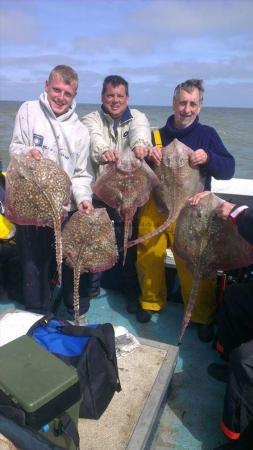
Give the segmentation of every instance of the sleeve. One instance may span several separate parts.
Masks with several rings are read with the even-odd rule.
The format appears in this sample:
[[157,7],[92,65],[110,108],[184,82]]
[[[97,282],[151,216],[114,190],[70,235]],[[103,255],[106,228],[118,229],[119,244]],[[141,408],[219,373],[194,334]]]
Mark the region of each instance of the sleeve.
[[33,147],[33,143],[31,140],[29,131],[31,128],[31,124],[29,124],[28,102],[24,102],[21,106],[16,116],[13,133],[12,140],[9,149],[10,155],[15,154],[25,154]]
[[136,147],[137,146],[148,147],[152,147],[151,135],[151,131],[149,122],[145,114],[138,111],[132,111],[134,110],[130,111],[133,113],[133,118],[131,122],[129,132],[130,148],[132,149]]
[[101,156],[105,151],[110,150],[110,145],[106,140],[104,136],[104,125],[99,113],[97,112],[93,112],[81,118],[81,122],[88,128],[90,136],[90,155],[92,160],[97,164],[102,164]]
[[253,208],[249,206],[249,208],[243,210],[242,213],[237,216],[236,221],[236,222],[240,235],[251,244],[253,245]]
[[78,152],[74,172],[71,179],[72,185],[72,190],[73,194],[77,207],[78,207],[81,202],[85,200],[91,201],[92,193],[91,184],[94,178],[93,170],[89,153],[90,140],[88,130],[84,125],[80,124],[80,132],[78,133],[80,137],[77,142]]
[[215,129],[211,128],[212,132],[209,147],[206,151],[207,151],[208,155],[208,161],[205,168],[209,175],[210,175],[217,179],[225,180],[230,179],[234,176],[235,166],[235,161],[233,156],[229,153]]

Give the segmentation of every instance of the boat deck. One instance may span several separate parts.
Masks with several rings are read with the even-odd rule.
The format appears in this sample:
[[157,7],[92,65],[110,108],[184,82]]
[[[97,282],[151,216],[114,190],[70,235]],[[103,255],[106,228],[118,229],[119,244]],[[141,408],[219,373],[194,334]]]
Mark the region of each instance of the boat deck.
[[79,419],[80,448],[87,450],[97,450],[101,449],[112,450],[125,450],[148,449],[152,440],[154,431],[156,427],[158,415],[162,405],[167,396],[168,387],[172,377],[177,359],[178,347],[144,339],[140,339],[139,345],[126,355],[118,358],[118,365],[120,380],[122,388],[121,392],[115,394],[112,400],[106,410],[98,420]]
[[[182,344],[179,349],[179,354],[175,370],[168,391],[168,396],[157,416],[153,434],[146,443],[131,449],[136,450],[142,449],[161,450],[169,449],[178,450],[210,450],[226,441],[220,429],[219,424],[221,418],[225,385],[214,380],[207,374],[207,365],[214,361],[220,361],[218,356],[210,344],[200,342],[197,336],[196,326],[192,323],[187,330]],[[125,300],[117,291],[107,291],[91,301],[91,305],[88,318],[90,323],[102,323],[109,322],[116,326],[122,326],[137,337],[174,346],[177,344],[177,339],[183,313],[182,303],[169,302],[167,308],[161,312],[153,314],[151,321],[145,324],[138,323],[134,315],[127,314]],[[0,310],[21,306],[2,299],[0,303]],[[108,450],[105,446],[97,447],[95,442],[90,450]],[[140,380],[139,390],[143,388],[144,383]],[[86,445],[82,443],[81,450],[87,449]]]
[[[155,450],[173,449],[178,450],[210,450],[226,441],[220,429],[219,424],[221,417],[225,385],[214,380],[207,374],[207,365],[214,361],[220,361],[218,356],[210,344],[199,342],[196,327],[193,323],[187,330],[182,344],[180,348],[176,368],[169,388],[167,401],[164,405],[157,422],[157,429],[148,448]],[[183,313],[183,304],[174,302],[169,303],[166,309],[159,313],[153,314],[151,321],[145,324],[138,323],[134,315],[130,315],[125,311],[125,299],[117,293],[111,292],[92,300],[89,315],[89,320],[98,322],[103,321],[109,321],[115,325],[121,325],[127,328],[129,332],[138,337],[154,340],[176,346]]]

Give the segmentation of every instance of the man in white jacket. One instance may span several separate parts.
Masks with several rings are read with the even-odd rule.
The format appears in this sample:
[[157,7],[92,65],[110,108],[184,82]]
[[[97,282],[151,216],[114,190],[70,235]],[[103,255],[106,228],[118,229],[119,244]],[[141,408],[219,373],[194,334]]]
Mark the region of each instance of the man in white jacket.
[[[40,95],[39,100],[26,102],[21,105],[16,117],[13,136],[10,146],[10,154],[23,154],[35,159],[48,158],[56,162],[70,177],[72,184],[71,201],[69,205],[69,213],[77,209],[87,214],[92,210],[91,193],[91,183],[94,177],[89,155],[89,134],[87,129],[79,120],[75,110],[76,104],[74,98],[77,92],[78,84],[78,77],[75,71],[69,66],[59,65],[52,70],[45,85],[45,92]],[[54,232],[50,227],[17,226],[17,243],[20,254],[24,274],[23,292],[26,309],[43,314],[48,313],[51,296],[50,281],[55,252],[54,247]],[[65,305],[71,316],[73,315],[73,271],[63,264],[62,292]],[[82,275],[80,286],[80,315],[84,317],[89,307],[89,298],[86,287],[87,283],[86,276]]]
[[[133,153],[137,158],[142,159],[148,156],[151,146],[151,134],[148,120],[144,114],[137,110],[128,108],[129,93],[127,81],[121,77],[116,75],[111,75],[106,77],[103,83],[102,94],[102,103],[101,110],[92,112],[83,117],[81,120],[89,129],[91,141],[90,146],[91,157],[96,176],[101,174],[106,163],[117,161],[118,158],[125,158]],[[132,313],[136,312],[139,307],[138,301],[139,289],[137,275],[135,267],[136,255],[136,248],[134,247],[128,250],[125,264],[122,268],[123,251],[123,235],[124,225],[118,213],[115,209],[108,207],[102,202],[95,198],[93,204],[97,207],[106,207],[108,213],[110,217],[114,222],[116,238],[119,251],[119,260],[116,266],[103,274],[102,283],[103,287],[120,289],[127,298],[127,310]],[[137,213],[133,221],[133,233],[131,239],[135,239],[137,235]],[[96,274],[94,280],[98,287],[99,281],[98,276]]]

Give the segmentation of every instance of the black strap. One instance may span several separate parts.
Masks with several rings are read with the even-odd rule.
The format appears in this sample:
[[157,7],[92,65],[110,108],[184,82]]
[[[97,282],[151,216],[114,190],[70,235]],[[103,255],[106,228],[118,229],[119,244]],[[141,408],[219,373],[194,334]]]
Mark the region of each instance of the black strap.
[[25,424],[22,426],[10,418],[0,413],[0,432],[8,439],[18,448],[21,450],[64,450],[63,447],[54,444],[48,440],[44,436]]
[[[77,450],[79,450],[80,442],[79,434],[76,425],[68,414],[64,412],[59,419],[58,426],[55,430],[55,434],[59,435],[63,433],[67,435],[74,443]],[[25,420],[25,413],[22,409],[9,405],[0,405],[0,414],[3,414],[7,418],[13,421],[18,425],[22,427],[26,427]],[[29,428],[26,429],[29,430]]]
[[20,408],[16,407],[12,405],[0,405],[0,413],[1,413],[5,416],[15,421],[18,425],[23,426],[25,425],[25,412]]
[[104,342],[104,337],[103,333],[100,328],[95,328],[87,326],[65,325],[67,326],[61,327],[60,328],[63,333],[63,334],[67,334],[78,337],[85,337],[83,336],[91,337],[95,337]]
[[77,427],[73,420],[71,418],[67,413],[65,413],[60,416],[59,427],[59,429],[55,431],[60,434],[64,433],[65,434],[74,442],[76,449],[77,450],[79,450],[80,444],[80,439]]

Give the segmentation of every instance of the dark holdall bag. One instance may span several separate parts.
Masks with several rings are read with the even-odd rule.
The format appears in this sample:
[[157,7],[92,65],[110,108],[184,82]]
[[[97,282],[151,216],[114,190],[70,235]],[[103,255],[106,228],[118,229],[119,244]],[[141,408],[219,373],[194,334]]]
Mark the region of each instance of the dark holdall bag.
[[59,320],[51,316],[45,316],[33,325],[28,332],[36,341],[50,352],[57,356],[67,364],[75,367],[78,373],[82,396],[79,414],[80,418],[98,419],[108,406],[115,392],[121,391],[121,387],[119,379],[115,345],[115,338],[113,326],[109,323],[85,326],[75,326],[66,321]]

